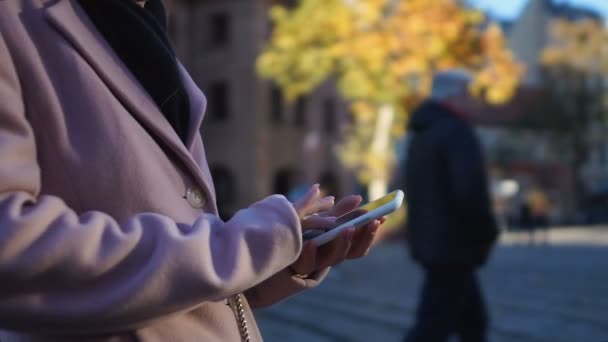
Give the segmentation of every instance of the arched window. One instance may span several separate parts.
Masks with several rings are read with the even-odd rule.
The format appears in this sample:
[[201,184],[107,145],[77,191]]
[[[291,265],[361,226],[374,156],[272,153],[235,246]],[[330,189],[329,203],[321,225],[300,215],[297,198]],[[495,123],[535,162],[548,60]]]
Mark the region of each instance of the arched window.
[[273,185],[273,193],[277,194],[288,195],[290,191],[294,189],[297,185],[297,171],[292,168],[284,168],[277,171],[274,176]]
[[283,104],[283,95],[281,89],[276,85],[272,85],[270,89],[270,108],[271,122],[276,123],[281,123],[284,121]]
[[325,193],[325,195],[330,196],[335,196],[340,197],[341,191],[339,182],[339,178],[331,171],[325,171],[320,178],[320,184],[321,188]]
[[211,172],[216,192],[216,199],[220,217],[225,220],[229,218],[233,213],[234,206],[236,198],[236,190],[234,178],[232,174],[228,168],[221,166],[212,166]]
[[211,14],[208,19],[209,30],[208,35],[209,47],[224,47],[230,43],[230,38],[231,34],[230,29],[230,18],[228,14],[219,12]]
[[307,124],[307,97],[305,96],[300,96],[295,103],[294,110],[294,122],[296,126],[301,128],[305,128]]
[[329,134],[334,134],[337,130],[337,121],[336,104],[333,98],[328,98],[323,101],[322,114],[323,112],[323,121],[324,131]]
[[231,101],[230,94],[230,88],[228,82],[223,80],[219,81],[210,82],[206,90],[206,94],[208,99],[208,106],[207,111],[210,119],[216,122],[220,122],[229,119],[230,115],[230,105]]

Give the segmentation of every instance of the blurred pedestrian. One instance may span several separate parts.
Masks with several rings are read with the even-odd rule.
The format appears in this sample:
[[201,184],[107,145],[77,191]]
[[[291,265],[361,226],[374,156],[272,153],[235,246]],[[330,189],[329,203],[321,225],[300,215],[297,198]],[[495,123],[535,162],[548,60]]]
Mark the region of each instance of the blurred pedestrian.
[[333,197],[321,198],[319,186],[311,186],[303,197],[293,203],[280,195],[270,196],[233,215],[227,222],[218,217],[214,188],[205,156],[200,130],[207,100],[176,58],[165,32],[165,12],[160,0],[17,0],[0,2],[0,331],[0,341],[261,341],[251,307],[267,306],[315,285],[325,277],[330,266],[365,254],[381,221],[369,224],[365,229],[345,231],[339,238],[318,249],[312,242],[303,246],[302,230],[334,225],[335,217],[354,209],[362,199],[352,195],[334,205]]
[[549,221],[549,213],[550,205],[548,197],[542,189],[536,186],[529,190],[526,200],[529,210],[529,221],[528,229],[530,236],[530,243],[537,243],[535,242],[545,243],[548,241]]
[[414,260],[421,265],[426,274],[419,301],[415,325],[406,337],[406,342],[424,342],[447,341],[450,336],[457,335],[463,342],[485,341],[488,318],[476,271],[478,267],[484,264],[497,237],[498,231],[491,205],[481,148],[473,129],[467,121],[467,114],[477,109],[475,102],[468,95],[469,73],[459,70],[449,70],[437,74],[433,80],[431,99],[425,102],[414,112],[409,124],[411,137],[405,171],[404,181],[408,199],[408,212],[406,233],[410,252]]

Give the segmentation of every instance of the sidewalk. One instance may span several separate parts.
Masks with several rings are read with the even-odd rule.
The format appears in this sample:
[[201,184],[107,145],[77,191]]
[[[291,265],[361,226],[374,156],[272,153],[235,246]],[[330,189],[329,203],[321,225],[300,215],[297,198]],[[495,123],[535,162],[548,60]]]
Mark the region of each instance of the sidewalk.
[[[608,230],[571,228],[551,231],[548,245],[527,245],[527,237],[521,233],[506,233],[488,265],[481,273],[482,280],[492,318],[490,341],[539,341],[554,342],[599,341],[608,340]],[[421,278],[418,268],[411,263],[403,246],[397,242],[378,246],[367,258],[347,263],[335,269],[321,286],[271,308],[257,311],[260,327],[267,341],[400,341],[407,327],[412,324]]]

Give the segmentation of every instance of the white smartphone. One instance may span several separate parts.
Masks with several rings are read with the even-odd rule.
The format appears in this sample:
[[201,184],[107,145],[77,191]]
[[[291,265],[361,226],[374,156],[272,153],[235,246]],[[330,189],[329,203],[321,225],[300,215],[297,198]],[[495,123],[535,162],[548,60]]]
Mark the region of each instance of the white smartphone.
[[345,229],[349,227],[354,227],[356,229],[397,210],[401,205],[404,198],[404,194],[402,190],[396,190],[378,199],[361,206],[354,210],[337,218],[335,227],[328,230],[309,230],[303,234],[303,241],[313,240],[317,246],[324,245],[337,237]]

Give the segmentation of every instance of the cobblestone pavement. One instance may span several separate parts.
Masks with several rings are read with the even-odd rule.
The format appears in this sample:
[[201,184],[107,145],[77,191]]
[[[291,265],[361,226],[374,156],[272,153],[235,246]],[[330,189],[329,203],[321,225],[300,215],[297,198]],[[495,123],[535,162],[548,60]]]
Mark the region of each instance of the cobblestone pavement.
[[[572,229],[551,230],[546,244],[529,244],[527,235],[515,233],[504,234],[500,245],[496,250],[487,266],[481,272],[482,286],[485,292],[492,320],[490,341],[603,342],[608,340],[608,229]],[[320,341],[401,341],[407,327],[411,326],[421,280],[420,271],[409,259],[401,243],[380,244],[366,258],[344,264],[336,268],[318,288],[305,292],[271,308],[257,311],[259,324],[266,341]]]

